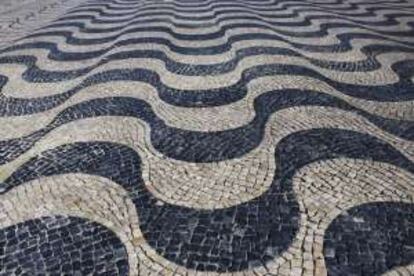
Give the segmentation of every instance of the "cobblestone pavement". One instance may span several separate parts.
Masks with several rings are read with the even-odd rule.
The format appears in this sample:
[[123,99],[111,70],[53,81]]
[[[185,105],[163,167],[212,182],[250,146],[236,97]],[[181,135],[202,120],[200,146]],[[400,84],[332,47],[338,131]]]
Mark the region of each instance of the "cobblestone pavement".
[[0,1],[0,275],[252,275],[414,275],[414,0],[41,0]]

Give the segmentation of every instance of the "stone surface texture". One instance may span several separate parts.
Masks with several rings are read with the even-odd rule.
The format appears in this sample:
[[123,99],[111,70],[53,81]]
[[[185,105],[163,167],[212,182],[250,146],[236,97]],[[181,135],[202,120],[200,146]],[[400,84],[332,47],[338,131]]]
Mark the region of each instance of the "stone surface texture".
[[0,275],[224,275],[228,276],[291,275],[414,275],[414,0],[34,0],[0,0]]

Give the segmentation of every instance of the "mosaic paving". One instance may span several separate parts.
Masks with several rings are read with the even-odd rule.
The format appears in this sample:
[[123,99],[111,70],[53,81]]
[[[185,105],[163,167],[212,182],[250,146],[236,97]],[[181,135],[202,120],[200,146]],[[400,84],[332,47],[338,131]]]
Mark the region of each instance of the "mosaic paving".
[[414,275],[414,0],[405,0],[73,0],[20,1],[0,0],[0,275],[394,275]]

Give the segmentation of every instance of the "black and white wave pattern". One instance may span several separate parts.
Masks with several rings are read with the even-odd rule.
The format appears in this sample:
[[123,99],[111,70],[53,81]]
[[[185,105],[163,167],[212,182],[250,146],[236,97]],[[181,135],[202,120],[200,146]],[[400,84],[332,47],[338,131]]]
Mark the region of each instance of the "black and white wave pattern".
[[94,0],[81,3],[56,20],[7,46],[0,49],[0,198],[0,275],[46,273],[128,275],[184,275],[188,272],[215,273],[245,272],[261,275],[294,269],[294,262],[309,263],[302,272],[308,275],[378,275],[395,270],[413,271],[414,253],[414,2],[407,0],[367,1],[335,0],[291,0],[197,1]]

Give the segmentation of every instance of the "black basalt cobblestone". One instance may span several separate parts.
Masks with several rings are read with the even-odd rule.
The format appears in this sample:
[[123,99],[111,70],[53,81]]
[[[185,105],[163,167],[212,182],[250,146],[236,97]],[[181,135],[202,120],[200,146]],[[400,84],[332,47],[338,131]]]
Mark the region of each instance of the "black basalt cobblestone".
[[324,244],[325,252],[331,252],[325,255],[329,275],[381,275],[389,270],[393,267],[404,266],[412,263],[414,256],[414,208],[413,204],[409,204],[392,202],[380,202],[376,203],[369,203],[354,207],[337,217],[330,225],[326,231]]
[[[381,275],[390,271],[402,275],[414,275],[414,77],[414,5],[404,0],[367,1],[261,0],[146,1],[136,0],[78,1],[79,5],[49,24],[0,49],[0,217],[0,275],[187,275],[207,276],[225,273],[240,273],[244,275],[316,276]],[[0,39],[8,34],[1,30],[8,18],[1,12],[4,2],[0,1]],[[9,29],[28,28],[12,22]]]
[[126,275],[128,271],[128,257],[123,244],[113,233],[101,225],[81,218],[57,216],[58,217],[44,217],[27,221],[16,225],[5,228],[0,231],[0,275],[91,275]]

